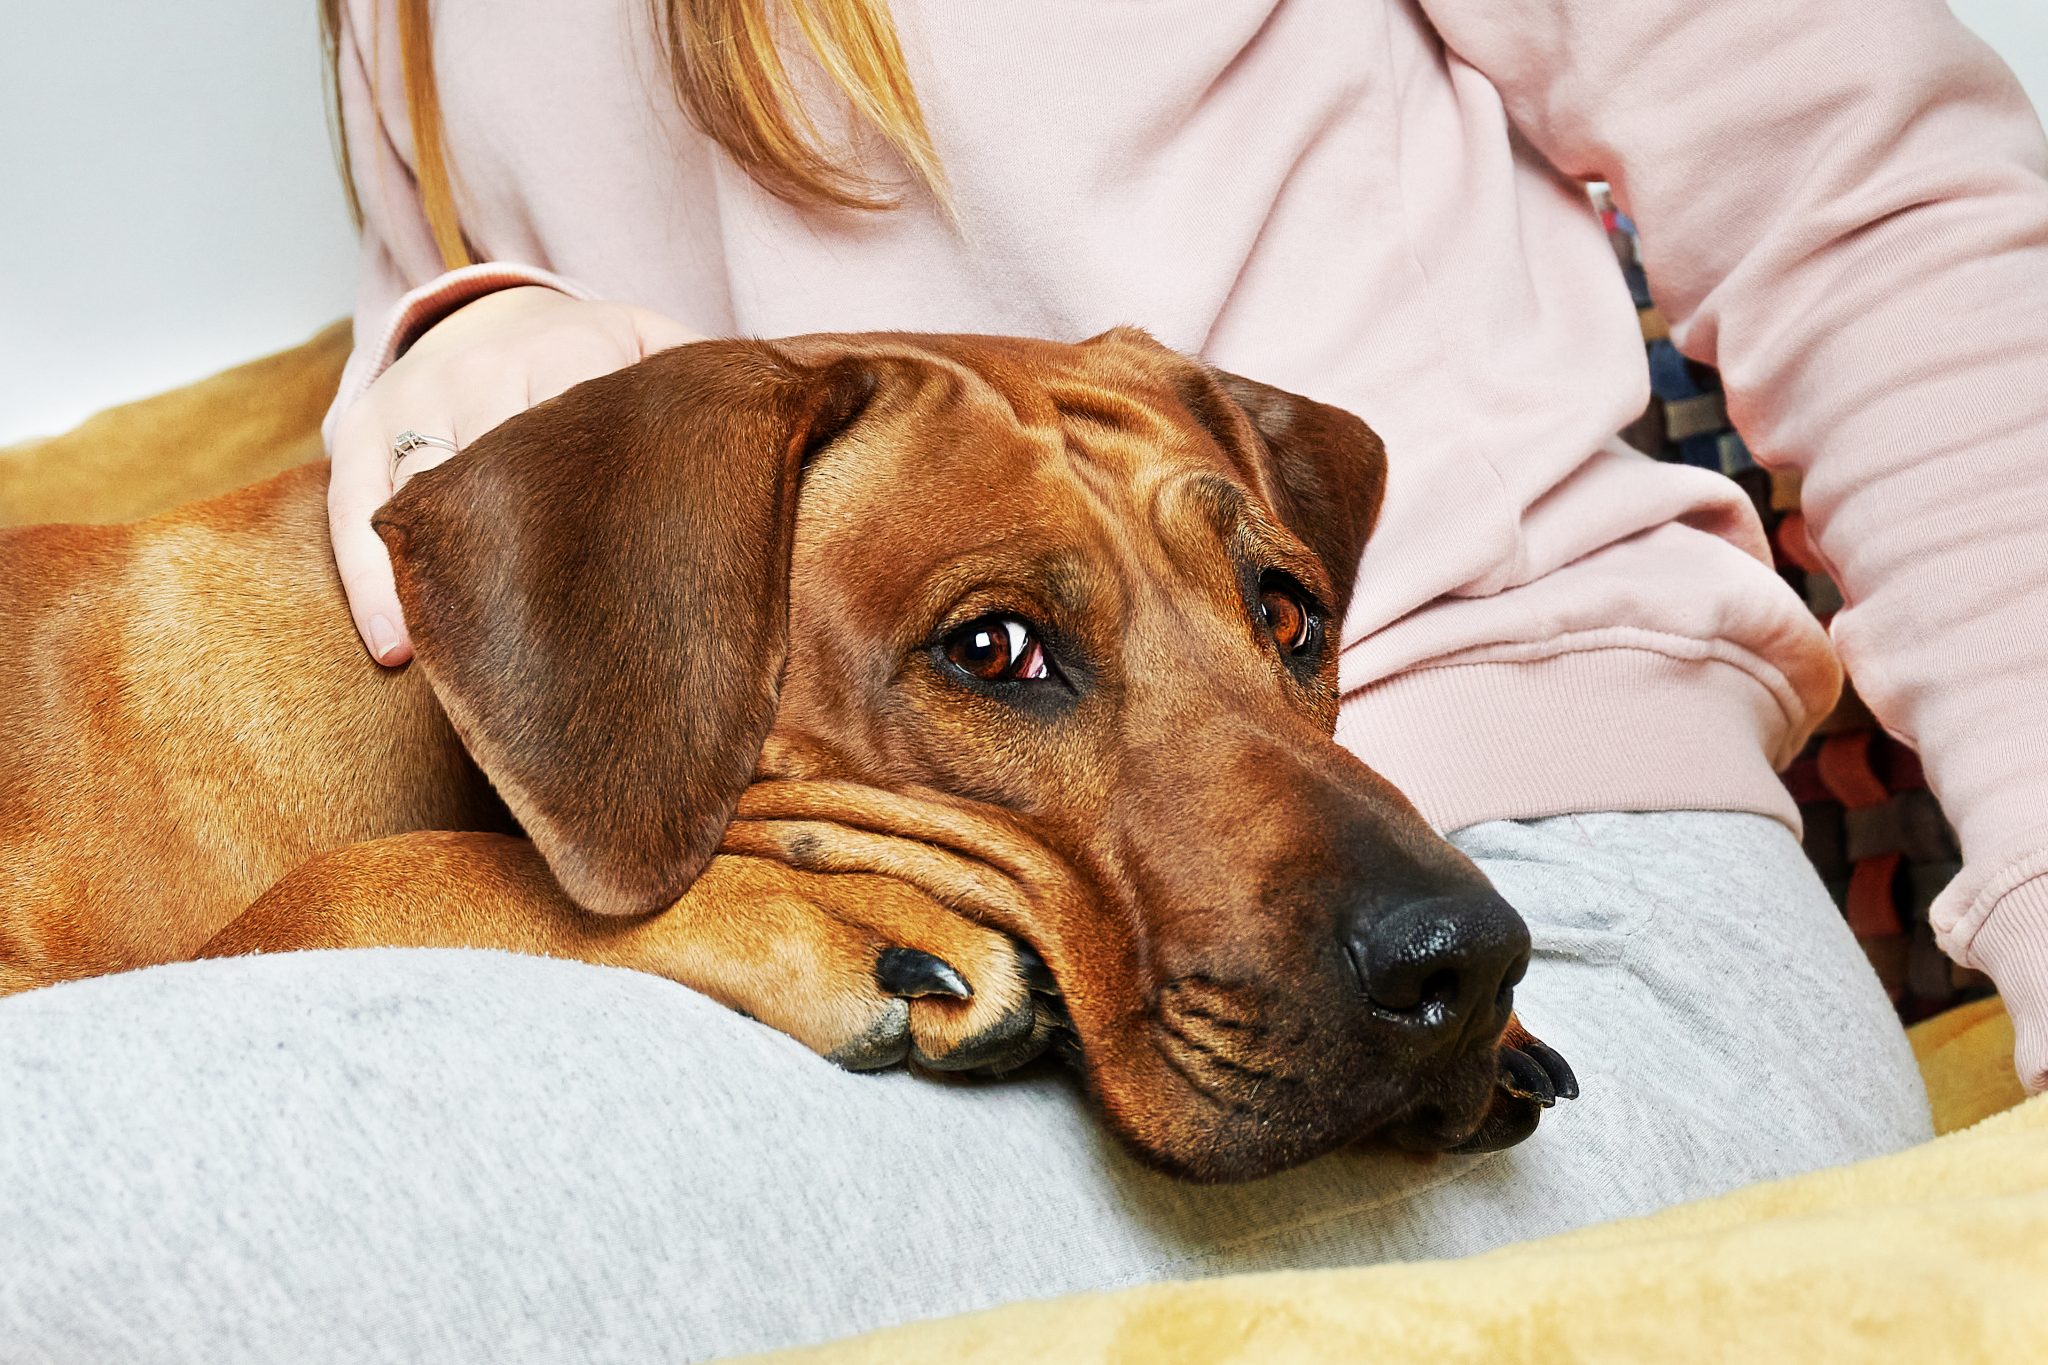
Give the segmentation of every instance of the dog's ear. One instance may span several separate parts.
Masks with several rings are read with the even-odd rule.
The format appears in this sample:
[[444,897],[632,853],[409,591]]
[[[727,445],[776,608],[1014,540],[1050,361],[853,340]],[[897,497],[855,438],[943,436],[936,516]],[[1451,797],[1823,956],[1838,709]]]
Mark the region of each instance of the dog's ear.
[[587,910],[614,915],[656,911],[678,899],[714,854],[774,721],[787,645],[790,564],[798,490],[806,459],[855,420],[875,388],[872,368],[851,357],[808,367],[759,342],[708,342],[678,348],[569,390],[488,432],[456,458],[413,479],[373,520],[389,549],[416,654],[459,735],[570,896]]
[[1190,412],[1234,457],[1250,457],[1249,473],[1271,500],[1278,515],[1322,562],[1336,591],[1335,616],[1341,620],[1355,584],[1360,558],[1377,518],[1386,485],[1386,459],[1382,442],[1365,422],[1348,411],[1224,371],[1201,365],[1179,387]]

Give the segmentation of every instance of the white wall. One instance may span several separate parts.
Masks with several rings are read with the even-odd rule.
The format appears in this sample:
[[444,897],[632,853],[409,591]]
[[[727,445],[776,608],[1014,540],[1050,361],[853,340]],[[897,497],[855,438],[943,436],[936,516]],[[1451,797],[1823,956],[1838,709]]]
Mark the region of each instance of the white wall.
[[2048,0],[1949,0],[1951,9],[1994,48],[2014,70],[2026,88],[2037,110],[2048,111]]
[[[171,386],[297,341],[350,308],[353,244],[326,131],[314,0],[88,0],[66,3],[9,0],[0,16],[0,442],[67,427],[101,406]],[[2038,108],[2048,108],[2048,0],[1952,0],[1959,14],[1998,48],[2026,82]]]
[[327,136],[315,0],[89,0],[67,3],[7,0],[0,7],[0,441],[66,428],[99,407],[178,384],[297,341],[351,309],[355,244]]

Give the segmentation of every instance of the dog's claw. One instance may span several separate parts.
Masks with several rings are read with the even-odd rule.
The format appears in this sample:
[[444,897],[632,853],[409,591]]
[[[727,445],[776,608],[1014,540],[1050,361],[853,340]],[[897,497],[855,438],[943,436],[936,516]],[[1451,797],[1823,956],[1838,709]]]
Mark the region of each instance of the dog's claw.
[[1509,1094],[1532,1101],[1546,1109],[1555,1104],[1558,1092],[1547,1069],[1525,1051],[1514,1048],[1504,1048],[1499,1055],[1501,1074],[1499,1084]]
[[942,995],[965,1000],[974,996],[971,987],[952,966],[932,955],[913,948],[891,947],[880,953],[874,972],[876,983],[885,991],[896,996],[908,998]]
[[1520,1051],[1534,1060],[1545,1071],[1557,1099],[1574,1100],[1579,1097],[1579,1086],[1572,1068],[1558,1052],[1537,1040],[1530,1039],[1520,1045]]
[[1060,991],[1057,981],[1039,953],[1030,944],[1019,942],[1016,946],[1019,965],[1027,985],[1032,990],[1043,994],[1058,995]]

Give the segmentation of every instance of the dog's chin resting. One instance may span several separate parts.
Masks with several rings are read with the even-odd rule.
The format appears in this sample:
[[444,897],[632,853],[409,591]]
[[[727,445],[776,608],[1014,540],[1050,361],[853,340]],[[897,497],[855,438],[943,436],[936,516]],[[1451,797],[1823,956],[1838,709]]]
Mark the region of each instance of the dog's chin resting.
[[[1088,1029],[1068,1055],[1082,1065],[1097,1100],[1129,1147],[1148,1164],[1185,1179],[1229,1183],[1264,1176],[1345,1147],[1389,1148],[1419,1155],[1486,1152],[1513,1146],[1534,1132],[1544,1108],[1577,1095],[1577,1081],[1562,1058],[1529,1035],[1510,1017],[1508,1023],[1422,1065],[1387,1056],[1378,1040],[1355,1031],[1348,1044],[1318,1048],[1313,1068],[1266,1070],[1248,1062],[1226,1030],[1187,1028],[1155,1019],[1119,1038],[1088,1043]],[[1085,1000],[1075,1012],[1087,1016]]]
[[377,516],[416,648],[409,668],[381,670],[355,645],[328,549],[323,470],[312,466],[131,527],[19,527],[0,540],[0,991],[197,955],[378,944],[471,945],[572,957],[661,974],[725,1001],[845,1065],[1002,1071],[1057,1043],[1074,1052],[1109,1124],[1149,1162],[1195,1180],[1247,1179],[1365,1139],[1419,1151],[1487,1149],[1519,1141],[1576,1082],[1511,1014],[1530,945],[1521,920],[1390,784],[1335,742],[1338,631],[1386,480],[1381,443],[1357,416],[1181,357],[1130,328],[1075,344],[995,337],[861,334],[681,346],[535,406],[409,482]]

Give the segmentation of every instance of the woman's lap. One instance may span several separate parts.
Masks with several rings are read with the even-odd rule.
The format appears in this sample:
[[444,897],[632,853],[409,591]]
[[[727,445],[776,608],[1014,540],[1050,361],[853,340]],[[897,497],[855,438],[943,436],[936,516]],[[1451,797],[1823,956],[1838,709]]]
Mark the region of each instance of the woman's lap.
[[779,1036],[666,982],[610,970],[491,954],[365,951],[193,964],[57,988],[0,1004],[0,1312],[18,1358],[250,1360],[685,1360],[810,1341],[922,1316],[1175,1275],[1454,1255],[1904,1146],[1928,1134],[1918,1075],[1876,983],[1788,833],[1760,817],[1676,812],[1483,825],[1456,836],[1532,923],[1538,953],[1520,997],[1523,1018],[1575,1064],[1585,1092],[1510,1153],[1434,1162],[1347,1153],[1248,1187],[1192,1189],[1136,1169],[1099,1131],[1064,1077],[980,1084],[838,1072]]

